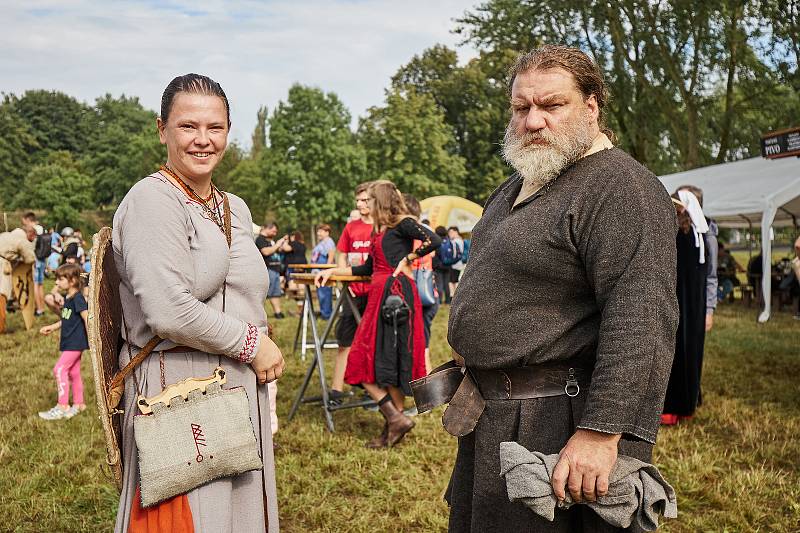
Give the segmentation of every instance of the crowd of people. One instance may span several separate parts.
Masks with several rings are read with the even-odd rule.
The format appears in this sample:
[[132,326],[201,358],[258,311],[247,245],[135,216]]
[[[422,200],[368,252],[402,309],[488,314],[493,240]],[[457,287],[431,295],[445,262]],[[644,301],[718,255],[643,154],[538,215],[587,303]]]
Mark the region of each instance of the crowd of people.
[[[501,149],[515,172],[488,197],[483,216],[467,239],[454,227],[430,227],[416,199],[385,179],[365,182],[355,188],[355,209],[334,243],[332,225],[318,224],[310,254],[302,231],[280,232],[276,223],[264,224],[254,239],[251,213],[241,198],[216,188],[211,178],[225,151],[230,123],[229,101],[218,82],[194,73],[172,79],[163,94],[157,128],[168,155],[163,167],[132,186],[114,214],[112,243],[124,323],[118,366],[131,368],[120,404],[123,474],[115,531],[134,533],[161,531],[279,531],[273,435],[277,428],[275,393],[286,362],[270,335],[264,301],[270,302],[274,327],[281,327],[283,292],[298,296],[289,274],[310,262],[322,319],[333,317],[331,281],[337,276],[365,276],[348,287],[360,319],[345,305],[334,330],[338,346],[333,372],[331,402],[342,402],[346,384],[363,388],[379,407],[382,429],[365,445],[372,449],[394,448],[416,424],[403,410],[412,380],[430,375],[431,324],[441,304],[451,304],[447,337],[460,381],[443,419],[445,428],[458,438],[458,451],[445,498],[450,507],[450,532],[597,532],[624,531],[646,511],[614,520],[590,507],[608,494],[617,461],[638,465],[632,472],[658,470],[649,464],[659,427],[691,418],[700,402],[704,334],[712,327],[718,298],[730,290],[729,279],[718,280],[717,265],[725,260],[726,273],[737,266],[717,251],[716,226],[702,212],[702,191],[687,184],[671,197],[655,176],[613,143],[614,135],[603,123],[608,93],[598,67],[580,50],[563,46],[545,46],[519,56],[510,71],[511,116]],[[261,467],[203,480],[185,492],[144,506],[137,451],[142,439],[160,438],[136,432],[137,400],[160,394],[169,383],[211,374],[224,367],[228,390],[243,388]],[[41,328],[42,335],[61,330],[60,355],[55,370],[58,405],[39,415],[48,420],[71,417],[84,409],[79,356],[87,347],[81,266],[86,259],[75,231],[49,232],[48,249],[34,255],[35,225],[23,219],[23,228],[0,236],[0,254],[9,265],[24,260],[45,275],[53,253],[62,254],[65,264],[55,267],[56,287],[36,308],[58,310],[60,321]],[[549,514],[531,503],[541,494],[508,473],[521,464],[543,466]],[[675,493],[663,479],[631,504],[637,510],[644,499],[659,497],[664,516],[674,516]]]
[[[25,294],[16,300],[12,299],[11,270],[19,264],[29,265],[32,271],[34,316],[39,317],[45,314],[48,307],[60,320],[41,327],[39,333],[46,336],[58,330],[60,334],[59,347],[59,356],[53,370],[56,386],[57,404],[50,409],[38,413],[43,420],[56,420],[70,418],[85,410],[81,372],[82,353],[89,348],[86,327],[88,308],[84,275],[90,272],[91,266],[84,248],[83,238],[80,231],[65,226],[59,233],[53,227],[46,231],[33,211],[27,211],[21,217],[20,228],[0,234],[0,334],[6,330],[7,312],[20,310]],[[56,280],[49,294],[44,292],[44,279],[51,276]]]

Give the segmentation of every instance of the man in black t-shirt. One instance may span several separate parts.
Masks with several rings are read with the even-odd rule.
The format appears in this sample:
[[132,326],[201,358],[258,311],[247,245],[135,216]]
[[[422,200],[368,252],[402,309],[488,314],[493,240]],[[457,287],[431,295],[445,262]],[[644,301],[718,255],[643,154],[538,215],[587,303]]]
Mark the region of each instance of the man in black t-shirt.
[[267,296],[273,308],[275,318],[280,319],[284,317],[281,308],[280,300],[282,293],[280,276],[282,265],[282,253],[291,252],[292,249],[288,242],[288,236],[284,236],[276,241],[274,239],[278,233],[277,223],[271,222],[263,226],[255,240],[256,245],[263,256],[268,271],[269,279],[269,287]]

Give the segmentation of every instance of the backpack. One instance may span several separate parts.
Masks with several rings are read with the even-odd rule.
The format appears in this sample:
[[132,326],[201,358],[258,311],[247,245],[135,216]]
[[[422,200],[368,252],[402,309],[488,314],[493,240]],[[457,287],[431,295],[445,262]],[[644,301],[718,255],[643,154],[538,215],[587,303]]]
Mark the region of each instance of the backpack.
[[44,261],[48,258],[51,253],[51,233],[43,233],[42,235],[38,235],[36,241],[34,250],[36,259],[40,261]]
[[464,249],[462,257],[462,262],[466,264],[468,262],[469,254],[471,246],[471,239],[464,239]]
[[440,246],[438,253],[441,261],[444,266],[449,266],[459,262],[462,257],[462,250],[449,239],[445,239]]

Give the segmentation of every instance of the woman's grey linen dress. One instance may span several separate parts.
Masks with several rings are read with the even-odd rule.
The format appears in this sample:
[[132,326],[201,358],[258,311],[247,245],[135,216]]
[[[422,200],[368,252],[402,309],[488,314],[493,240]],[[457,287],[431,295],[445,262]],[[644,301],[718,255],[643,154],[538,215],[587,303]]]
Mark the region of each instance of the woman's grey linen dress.
[[[268,516],[269,532],[279,531],[269,401],[266,386],[257,385],[255,374],[249,364],[238,362],[248,334],[248,322],[264,334],[267,322],[263,305],[268,287],[268,278],[264,262],[253,241],[251,215],[243,200],[229,193],[233,239],[229,250],[225,236],[198,204],[190,201],[184,192],[157,172],[135,184],[120,204],[113,221],[113,252],[121,280],[120,295],[133,354],[155,334],[165,339],[157,349],[169,349],[177,344],[198,348],[196,352],[164,353],[166,383],[171,384],[188,377],[210,376],[220,360],[227,373],[226,389],[243,385],[249,398],[251,415],[265,468],[234,477],[219,479],[187,493],[196,533],[266,532],[265,520]],[[138,481],[138,458],[133,432],[133,415],[137,412],[134,380],[129,376],[125,382],[123,434],[124,476],[115,532],[127,532],[133,499]],[[150,396],[161,392],[159,354],[155,351],[135,370],[143,395]],[[130,357],[125,344],[120,354],[120,366],[126,364]],[[223,312],[223,281],[227,285]]]

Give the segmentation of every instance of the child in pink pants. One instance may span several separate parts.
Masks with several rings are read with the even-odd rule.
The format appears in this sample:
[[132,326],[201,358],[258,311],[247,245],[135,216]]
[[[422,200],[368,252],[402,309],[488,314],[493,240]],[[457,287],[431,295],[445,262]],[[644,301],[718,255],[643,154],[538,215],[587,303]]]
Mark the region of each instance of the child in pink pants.
[[[80,266],[74,264],[64,264],[56,270],[56,286],[66,293],[60,321],[41,328],[39,333],[47,335],[57,330],[61,330],[60,347],[61,354],[53,370],[57,386],[57,405],[47,411],[39,412],[39,416],[46,420],[54,420],[70,418],[85,409],[80,365],[82,352],[88,348],[88,340],[86,330],[86,322],[88,314],[88,305],[81,291],[82,285]],[[72,390],[73,406],[69,405],[70,386]]]

